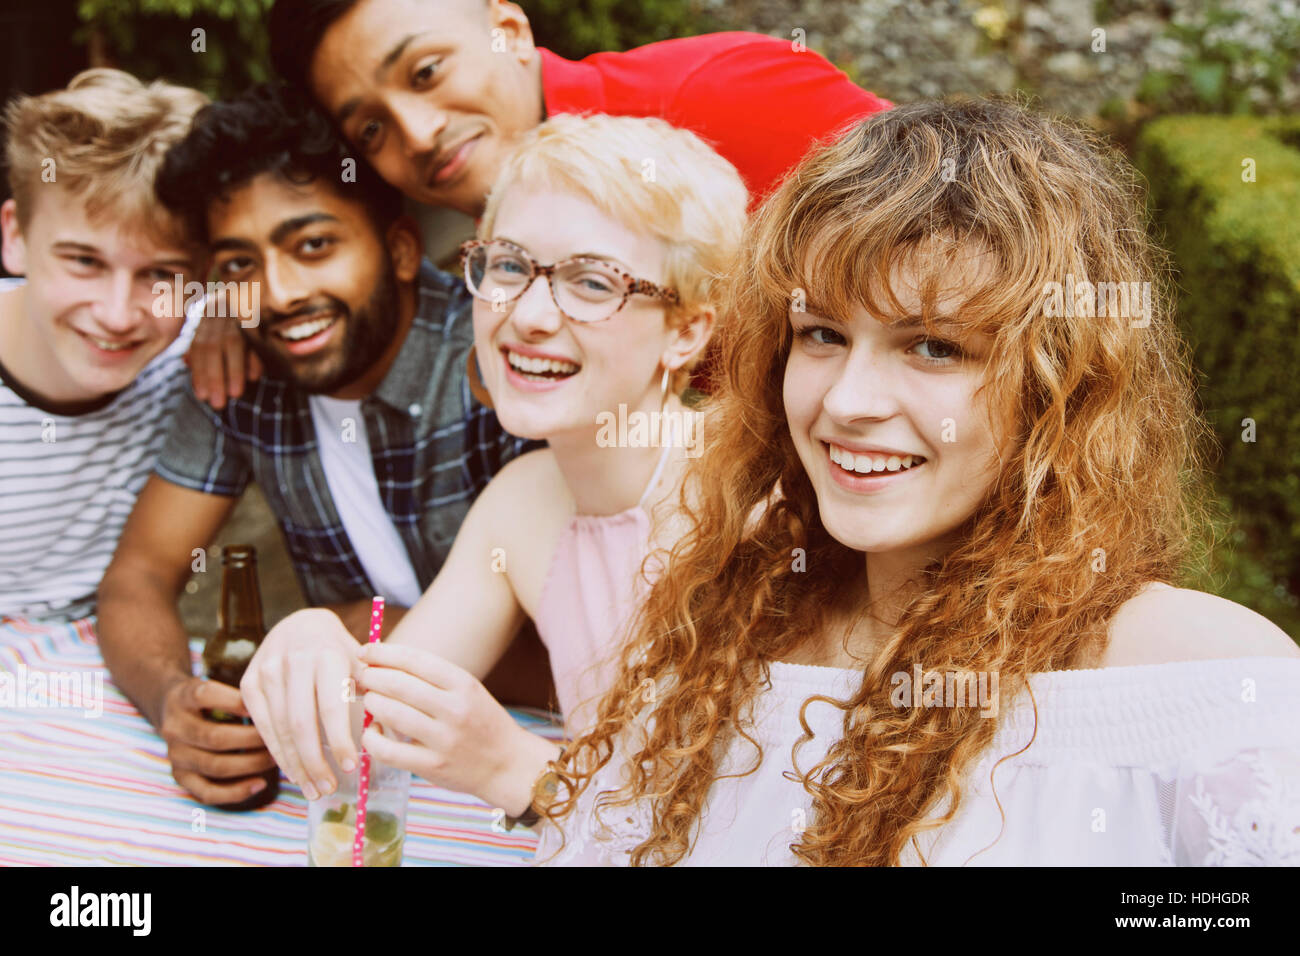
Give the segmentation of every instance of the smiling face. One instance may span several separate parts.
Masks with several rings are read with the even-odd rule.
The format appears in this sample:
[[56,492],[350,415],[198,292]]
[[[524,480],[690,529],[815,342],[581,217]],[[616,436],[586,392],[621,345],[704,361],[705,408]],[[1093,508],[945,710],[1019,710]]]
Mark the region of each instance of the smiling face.
[[[19,378],[48,398],[63,402],[90,401],[127,387],[143,368],[173,341],[183,325],[183,315],[173,314],[171,285],[179,273],[183,282],[193,279],[199,265],[196,251],[151,238],[141,229],[125,230],[117,222],[90,220],[85,213],[85,197],[48,183],[35,191],[35,201],[25,229],[20,225],[13,199],[5,202],[2,213],[5,267],[28,278],[23,295],[28,326]],[[156,282],[168,283],[169,292],[161,298],[152,291]]]
[[540,72],[526,16],[512,2],[487,5],[480,0],[362,0],[327,29],[311,61],[309,81],[314,95],[338,124],[349,143],[362,153],[385,180],[419,203],[448,206],[477,217],[498,170],[517,137],[542,120]]
[[[919,321],[920,301],[914,272],[905,267],[893,271],[890,283],[904,311],[887,325],[858,305],[850,316],[820,316],[811,301],[806,312],[789,314],[794,336],[784,378],[784,401],[792,439],[816,494],[823,523],[831,535],[846,546],[868,553],[915,551],[935,557],[947,548],[952,533],[972,514],[1000,472],[999,453],[1006,455],[1008,429],[995,423],[981,391],[993,341],[982,333],[953,334],[940,320],[938,337],[929,335]],[[951,295],[936,302],[940,317],[961,307],[961,296]],[[967,259],[973,281],[976,263]]]
[[213,202],[209,212],[209,234],[218,282],[254,282],[260,285],[260,321],[256,327],[241,330],[273,375],[312,393],[337,393],[368,375],[394,347],[403,324],[396,281],[414,275],[406,262],[398,276],[386,245],[360,203],[345,198],[319,180],[304,184],[292,183],[276,173],[262,173],[232,191],[227,198]]
[[[601,411],[616,413],[619,405],[659,409],[661,363],[681,364],[683,336],[695,335],[701,348],[708,332],[677,331],[667,324],[664,306],[656,299],[634,294],[614,316],[593,324],[573,323],[559,312],[546,281],[540,277],[517,299],[495,312],[493,303],[475,298],[473,308],[476,355],[501,425],[513,435],[544,440],[571,430],[590,436]],[[589,201],[569,193],[515,182],[501,198],[492,237],[511,241],[543,266],[580,255],[607,260],[635,277],[664,285],[665,251],[663,243],[611,219]]]

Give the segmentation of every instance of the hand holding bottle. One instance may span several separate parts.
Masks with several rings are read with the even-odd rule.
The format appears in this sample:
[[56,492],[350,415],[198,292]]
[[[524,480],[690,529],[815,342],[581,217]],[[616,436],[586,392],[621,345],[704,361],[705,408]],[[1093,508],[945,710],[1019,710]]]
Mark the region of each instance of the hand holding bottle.
[[278,771],[271,753],[264,747],[255,727],[235,724],[221,724],[205,718],[204,711],[219,710],[241,716],[246,713],[237,689],[196,676],[177,680],[165,693],[159,732],[167,745],[173,776],[178,783],[203,803],[216,806],[239,805],[264,793],[268,786],[267,775],[274,771],[278,782]]

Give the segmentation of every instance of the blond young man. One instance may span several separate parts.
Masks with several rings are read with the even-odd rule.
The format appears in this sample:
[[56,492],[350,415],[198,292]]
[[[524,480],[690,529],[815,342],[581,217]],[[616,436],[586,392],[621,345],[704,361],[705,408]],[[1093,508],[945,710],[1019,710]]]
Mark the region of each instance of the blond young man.
[[65,89],[12,101],[5,112],[8,175],[13,197],[0,206],[4,266],[22,279],[0,280],[0,615],[43,621],[77,619],[93,613],[97,588],[137,494],[150,473],[185,380],[183,318],[153,287],[201,277],[202,254],[153,196],[153,179],[169,147],[184,136],[205,98],[200,92],[160,82],[145,84],[120,70],[92,69],[77,75]]

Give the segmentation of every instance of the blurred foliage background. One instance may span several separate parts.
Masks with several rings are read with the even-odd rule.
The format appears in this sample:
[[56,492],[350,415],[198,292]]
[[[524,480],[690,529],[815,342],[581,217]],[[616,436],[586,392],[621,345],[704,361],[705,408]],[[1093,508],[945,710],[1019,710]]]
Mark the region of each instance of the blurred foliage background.
[[81,25],[75,41],[85,44],[92,59],[107,65],[118,65],[142,77],[162,77],[201,89],[211,96],[229,95],[270,77],[268,40],[264,22],[272,0],[77,0],[77,14]]
[[[802,42],[826,56],[858,83],[897,102],[943,96],[1022,92],[1045,109],[1091,122],[1128,150],[1150,181],[1153,228],[1174,253],[1180,272],[1180,320],[1195,349],[1204,408],[1221,441],[1216,483],[1222,504],[1212,564],[1195,569],[1191,582],[1259,610],[1300,641],[1300,375],[1295,374],[1300,313],[1300,127],[1286,119],[1300,113],[1300,0],[702,0],[521,0],[539,44],[569,58],[716,30],[751,30]],[[7,0],[0,19],[8,93],[57,87],[86,65],[115,65],[146,78],[163,76],[221,97],[269,76],[264,18],[273,0]],[[1256,179],[1242,179],[1242,159],[1259,160]],[[1254,443],[1242,439],[1244,417],[1258,423]],[[202,56],[195,47],[195,30],[203,30]],[[1239,125],[1206,119],[1234,115]]]

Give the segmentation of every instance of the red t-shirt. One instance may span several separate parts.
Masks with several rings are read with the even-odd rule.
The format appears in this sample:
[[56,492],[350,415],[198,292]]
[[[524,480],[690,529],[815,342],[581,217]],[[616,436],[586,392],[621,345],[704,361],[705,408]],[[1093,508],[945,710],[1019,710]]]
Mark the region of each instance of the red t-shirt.
[[752,211],[817,142],[827,140],[856,121],[894,105],[861,88],[819,54],[807,49],[797,53],[789,41],[749,32],[724,32],[658,42],[624,52],[594,54],[575,62],[541,48],[543,97],[548,114],[583,113],[660,117],[675,126],[695,132],[737,168],[750,192]]

